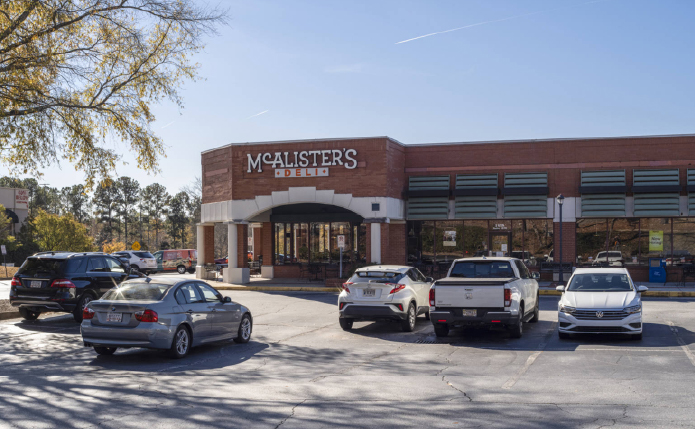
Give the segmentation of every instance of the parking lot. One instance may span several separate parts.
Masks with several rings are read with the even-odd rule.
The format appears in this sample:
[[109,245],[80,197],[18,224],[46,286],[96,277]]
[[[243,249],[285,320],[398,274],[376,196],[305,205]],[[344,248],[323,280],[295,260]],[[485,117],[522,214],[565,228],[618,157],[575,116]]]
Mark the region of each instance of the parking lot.
[[695,361],[693,354],[695,300],[644,300],[645,336],[641,342],[616,337],[579,337],[566,341],[558,339],[556,331],[557,297],[542,297],[540,323],[527,325],[522,340],[511,340],[506,332],[454,331],[445,341],[437,340],[430,323],[420,316],[415,333],[402,333],[395,323],[356,323],[353,332],[343,332],[337,324],[336,295],[327,293],[302,293],[224,292],[252,309],[255,324],[251,343],[240,345],[231,342],[195,348],[187,358],[174,361],[161,352],[137,349],[121,350],[111,357],[97,356],[91,348],[83,348],[78,328],[70,315],[46,314],[33,323],[15,319],[0,322],[0,427],[92,427],[147,428],[196,427],[204,428],[435,427],[694,427]]

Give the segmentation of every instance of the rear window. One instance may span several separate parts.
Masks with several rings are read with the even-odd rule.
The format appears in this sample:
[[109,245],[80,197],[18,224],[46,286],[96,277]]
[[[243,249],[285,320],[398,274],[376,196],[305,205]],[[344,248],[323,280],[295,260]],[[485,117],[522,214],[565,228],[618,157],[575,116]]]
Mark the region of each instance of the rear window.
[[394,272],[372,271],[359,271],[361,272],[356,272],[350,280],[350,282],[364,282],[365,280],[375,282],[382,283],[396,283],[405,277],[405,274]]
[[133,252],[136,257],[141,258],[154,258],[154,256],[149,252]]
[[30,276],[41,275],[50,276],[62,274],[65,260],[53,259],[28,258],[18,271],[17,275],[26,275]]
[[134,301],[138,300],[155,301],[161,300],[168,289],[170,285],[151,283],[125,283],[119,287],[111,289],[105,293],[101,299],[103,300],[124,301]]
[[450,277],[471,278],[510,278],[515,277],[514,271],[508,261],[464,261],[462,262],[457,262],[452,269]]

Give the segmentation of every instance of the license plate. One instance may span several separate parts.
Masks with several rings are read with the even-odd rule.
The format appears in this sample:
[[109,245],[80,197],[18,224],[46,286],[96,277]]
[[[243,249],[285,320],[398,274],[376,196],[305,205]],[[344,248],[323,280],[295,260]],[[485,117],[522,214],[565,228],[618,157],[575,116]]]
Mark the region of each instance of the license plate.
[[363,291],[363,295],[366,297],[375,297],[375,290],[373,289],[366,289],[364,290]]
[[475,317],[477,314],[477,310],[475,309],[466,309],[462,310],[462,316],[468,316]]
[[121,322],[122,320],[122,313],[107,313],[107,322]]
[[40,281],[31,281],[30,284],[30,288],[41,288],[42,286],[42,282]]

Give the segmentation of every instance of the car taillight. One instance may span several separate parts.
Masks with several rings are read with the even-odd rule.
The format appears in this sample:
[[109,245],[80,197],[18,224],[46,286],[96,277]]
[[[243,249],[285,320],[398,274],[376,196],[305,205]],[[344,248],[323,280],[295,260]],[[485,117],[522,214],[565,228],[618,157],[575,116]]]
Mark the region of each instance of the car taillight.
[[430,306],[434,307],[435,305],[435,289],[433,288],[431,288],[429,292],[429,300]]
[[348,293],[350,293],[349,285],[351,285],[354,283],[352,282],[346,282],[342,284],[342,288]]
[[70,280],[64,279],[57,279],[52,282],[50,287],[59,288],[76,288],[76,286]]
[[134,313],[136,320],[137,320],[141,322],[158,322],[158,315],[155,311],[151,310],[147,310],[136,312]]
[[386,285],[388,286],[392,286],[393,288],[389,293],[389,294],[393,294],[401,290],[405,289],[405,285],[401,284],[390,284],[390,283]]
[[11,286],[21,286],[21,282],[20,282],[19,278],[15,277],[13,277],[11,281]]
[[89,320],[94,318],[95,312],[93,309],[89,308],[84,308],[83,313],[82,315],[84,320]]
[[504,306],[506,307],[510,307],[511,305],[511,290],[509,289],[504,289]]
[[339,309],[342,310],[344,308],[345,304],[346,303],[342,302],[339,304]]

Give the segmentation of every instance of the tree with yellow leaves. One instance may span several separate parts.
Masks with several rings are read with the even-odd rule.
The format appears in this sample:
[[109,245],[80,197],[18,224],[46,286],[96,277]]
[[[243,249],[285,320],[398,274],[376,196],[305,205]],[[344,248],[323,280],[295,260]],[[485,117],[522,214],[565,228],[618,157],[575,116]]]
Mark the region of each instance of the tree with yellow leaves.
[[41,168],[65,160],[84,173],[87,188],[92,188],[96,180],[110,178],[121,155],[107,145],[107,139],[119,139],[127,143],[135,155],[139,167],[150,172],[157,171],[159,159],[164,155],[164,146],[149,126],[155,119],[151,107],[164,99],[183,105],[177,89],[186,80],[195,79],[198,65],[191,62],[190,56],[202,49],[202,36],[215,31],[215,26],[225,22],[225,12],[204,7],[196,0],[0,0],[0,161],[15,173],[37,174]]

